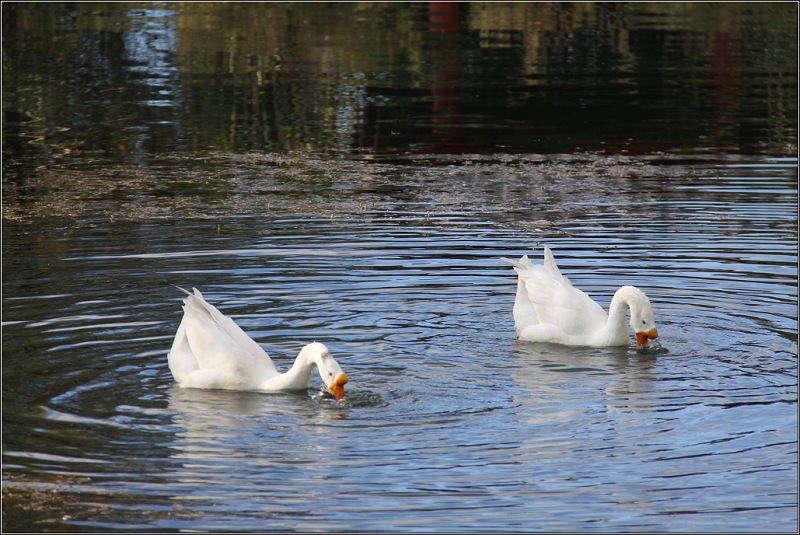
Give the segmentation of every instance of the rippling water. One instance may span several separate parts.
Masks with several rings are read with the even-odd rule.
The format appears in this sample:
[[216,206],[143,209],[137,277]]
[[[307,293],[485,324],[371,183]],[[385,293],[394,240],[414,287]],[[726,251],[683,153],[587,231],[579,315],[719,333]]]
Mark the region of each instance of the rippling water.
[[[185,159],[193,178],[180,199],[158,212],[159,191],[122,192],[110,200],[72,199],[70,214],[48,205],[62,219],[8,220],[3,227],[3,479],[16,485],[3,501],[25,500],[26,508],[8,508],[5,525],[16,529],[455,530],[793,531],[797,521],[797,174],[794,161],[767,158],[653,157],[613,162],[599,157],[502,160],[452,159],[432,167],[406,163],[321,162],[338,181],[286,182],[253,158],[232,157],[238,176],[222,200],[208,193],[205,217],[188,201],[217,169]],[[165,359],[181,315],[177,286],[197,286],[287,369],[303,343],[326,342],[350,378],[344,404],[318,395],[322,383],[314,373],[308,392],[289,395],[177,389]],[[639,354],[632,348],[572,348],[515,341],[512,314],[516,275],[499,257],[529,254],[539,263],[543,243],[551,247],[564,274],[606,307],[618,285],[633,284],[645,289],[653,304],[665,352]],[[134,217],[142,194],[155,208]],[[294,202],[292,187],[306,190],[303,202]]]
[[[2,313],[3,531],[211,530],[574,531],[797,531],[797,9],[783,3],[170,3],[3,3]],[[343,404],[322,395],[316,374],[308,391],[286,395],[177,389],[165,359],[180,319],[182,294],[175,286],[200,288],[211,302],[236,320],[285,370],[308,341],[326,342],[350,378]],[[515,341],[512,314],[517,276],[500,258],[529,254],[539,263],[543,244],[551,247],[565,275],[605,306],[621,284],[639,285],[653,302],[663,351],[571,348]]]

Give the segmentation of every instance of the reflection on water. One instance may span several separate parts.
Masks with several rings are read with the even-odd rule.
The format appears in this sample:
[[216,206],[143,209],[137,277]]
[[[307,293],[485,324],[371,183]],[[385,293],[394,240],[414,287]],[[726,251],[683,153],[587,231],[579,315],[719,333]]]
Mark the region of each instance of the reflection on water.
[[[90,158],[102,155],[139,162],[165,150],[308,150],[369,156],[391,153],[568,152],[581,149],[639,153],[678,148],[792,154],[796,151],[797,75],[797,10],[785,3],[675,4],[671,3],[597,4],[504,3],[416,4],[179,3],[173,6],[126,4],[10,4],[3,9],[4,47],[4,154],[34,153],[40,166],[68,156]],[[19,170],[4,158],[4,172]]]
[[[3,4],[3,529],[10,531],[148,530],[733,531],[794,531],[797,523],[797,172],[796,151],[796,11],[788,4],[555,4],[539,3],[399,4],[184,3],[174,4]],[[284,394],[182,390],[175,386],[165,357],[180,320],[182,295],[174,286],[197,287],[268,350],[278,367],[287,369],[304,342],[325,341],[351,378],[344,404],[320,395],[316,375],[307,392]],[[565,275],[604,306],[623,283],[642,287],[653,303],[664,351],[571,348],[515,341],[511,312],[517,277],[499,258],[539,254],[544,243],[553,248]]]

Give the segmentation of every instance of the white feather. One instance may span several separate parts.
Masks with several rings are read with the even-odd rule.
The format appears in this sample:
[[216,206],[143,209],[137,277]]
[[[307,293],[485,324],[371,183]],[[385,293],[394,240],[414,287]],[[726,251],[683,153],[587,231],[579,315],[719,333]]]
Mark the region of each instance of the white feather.
[[513,312],[518,339],[573,345],[603,346],[626,345],[631,341],[624,321],[626,310],[631,308],[631,324],[635,332],[650,332],[653,339],[657,334],[649,301],[642,291],[630,286],[621,287],[615,295],[610,307],[610,315],[606,314],[603,308],[582,291],[574,287],[566,277],[562,275],[549,248],[544,247],[544,264],[534,265],[526,255],[517,260],[502,258],[513,265],[518,277],[518,286]]

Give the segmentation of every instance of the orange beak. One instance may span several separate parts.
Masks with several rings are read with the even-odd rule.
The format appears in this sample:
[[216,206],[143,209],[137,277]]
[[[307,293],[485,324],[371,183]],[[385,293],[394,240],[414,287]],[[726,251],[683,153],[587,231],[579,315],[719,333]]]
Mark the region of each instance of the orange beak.
[[332,384],[328,387],[330,391],[337,401],[345,397],[344,386],[348,381],[348,376],[344,373],[339,373]]
[[649,340],[658,338],[658,330],[654,328],[647,331],[641,332],[636,332],[636,347],[639,348],[646,344]]

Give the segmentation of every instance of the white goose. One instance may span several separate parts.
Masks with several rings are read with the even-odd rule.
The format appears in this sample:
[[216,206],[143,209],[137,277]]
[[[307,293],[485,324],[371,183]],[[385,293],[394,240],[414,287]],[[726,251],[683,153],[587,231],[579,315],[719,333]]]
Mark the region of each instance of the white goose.
[[303,347],[291,369],[281,375],[266,352],[233,321],[205,300],[200,291],[195,288],[194,294],[182,289],[187,295],[183,306],[184,314],[168,356],[169,367],[175,379],[181,387],[194,388],[242,390],[287,391],[307,389],[312,368],[316,365],[324,383],[337,400],[344,398],[344,385],[349,380],[324,344],[314,342]]
[[636,336],[636,347],[641,347],[658,336],[650,301],[642,291],[632,286],[623,286],[615,294],[610,304],[608,314],[586,294],[573,286],[560,272],[549,248],[544,247],[544,265],[534,265],[525,254],[519,261],[502,258],[512,264],[518,275],[518,285],[513,312],[518,339],[575,346],[624,346],[630,344],[630,337],[625,323],[626,313],[630,309],[630,324]]

